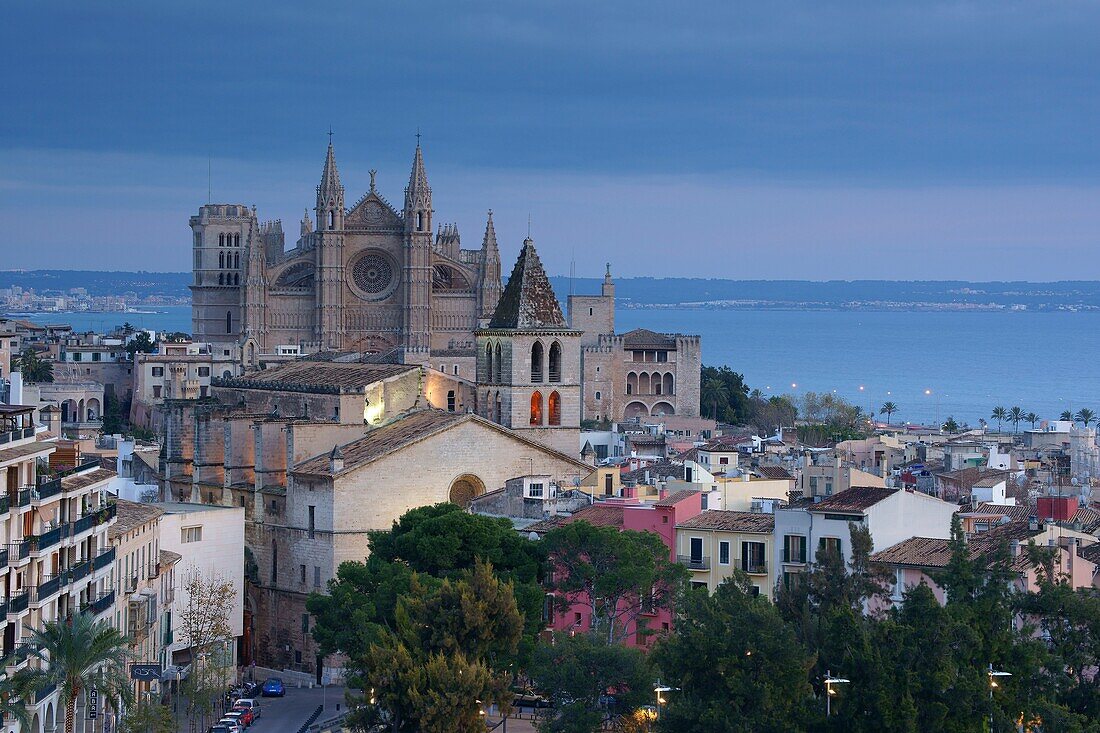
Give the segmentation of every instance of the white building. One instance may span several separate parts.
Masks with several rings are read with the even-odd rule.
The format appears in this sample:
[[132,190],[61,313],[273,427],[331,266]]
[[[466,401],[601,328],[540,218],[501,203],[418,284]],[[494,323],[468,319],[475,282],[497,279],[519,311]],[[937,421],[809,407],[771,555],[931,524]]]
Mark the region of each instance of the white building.
[[813,563],[819,550],[830,548],[838,550],[847,566],[852,556],[850,523],[868,528],[875,548],[882,549],[914,536],[949,538],[952,517],[959,507],[919,492],[873,487],[853,487],[842,492],[815,502],[805,503],[796,507],[775,509],[776,565],[781,568],[780,582],[790,583],[795,575],[805,571],[809,563]]
[[236,641],[230,649],[232,669],[237,665],[239,643],[244,632],[244,508],[187,503],[162,502],[154,505],[165,513],[160,518],[159,551],[173,553],[181,557],[174,570],[175,582],[174,599],[169,609],[171,643],[166,644],[164,656],[168,665],[187,665],[190,661],[190,650],[181,627],[181,616],[190,601],[185,586],[195,572],[203,577],[230,583],[235,592],[230,618],[231,633]]

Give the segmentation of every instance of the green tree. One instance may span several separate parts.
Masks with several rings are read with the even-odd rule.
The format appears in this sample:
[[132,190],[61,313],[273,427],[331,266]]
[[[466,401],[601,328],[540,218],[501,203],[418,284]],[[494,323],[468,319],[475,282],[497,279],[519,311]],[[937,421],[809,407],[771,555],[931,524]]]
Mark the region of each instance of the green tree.
[[32,348],[28,347],[21,352],[18,362],[24,381],[31,383],[48,383],[54,381],[52,362],[40,358],[38,354]]
[[1089,424],[1095,420],[1095,412],[1088,408],[1082,408],[1075,414],[1075,420],[1080,422],[1087,428]]
[[998,426],[998,432],[1001,432],[1002,423],[1009,418],[1009,412],[1002,406],[997,406],[992,411],[991,418],[997,420]]
[[610,644],[623,641],[642,614],[669,607],[689,574],[683,565],[670,561],[668,549],[659,535],[649,532],[621,531],[614,527],[597,527],[583,521],[574,521],[547,532],[542,541],[549,566],[554,569],[548,587],[554,592],[557,605],[564,612],[576,603],[588,607],[593,631],[598,630]]
[[141,331],[134,338],[130,339],[125,348],[130,355],[130,359],[133,360],[136,353],[154,353],[156,346],[146,331]]
[[888,426],[890,423],[892,414],[896,413],[899,409],[896,403],[892,401],[887,401],[882,406],[878,413],[887,415]]
[[1072,411],[1068,410],[1064,410],[1060,415],[1060,420],[1067,421],[1073,421],[1074,417]]
[[710,378],[701,386],[701,401],[703,406],[709,405],[711,408],[711,415],[714,420],[718,420],[718,410],[719,404],[728,405],[728,390],[723,381],[717,378]]
[[955,433],[959,432],[960,428],[958,424],[950,415],[941,427],[942,431],[948,433]]
[[[543,733],[593,733],[606,719],[629,713],[652,700],[652,679],[645,656],[639,649],[618,644],[610,644],[599,635],[586,633],[556,634],[551,644],[542,644],[536,649],[529,673],[535,686],[551,703],[547,716],[537,726]],[[606,697],[614,694],[614,708],[605,705]]]
[[129,658],[128,639],[107,623],[95,621],[91,615],[79,613],[72,616],[70,620],[45,623],[41,629],[30,629],[31,654],[40,660],[41,666],[28,675],[29,683],[37,689],[55,683],[59,692],[60,702],[65,708],[65,733],[74,733],[77,700],[90,688],[98,690],[101,697],[109,701],[115,710],[121,709],[120,702],[128,705],[132,699],[131,687],[126,674],[126,663]]
[[1014,429],[1014,433],[1018,433],[1018,426],[1021,421],[1024,420],[1025,414],[1023,410],[1018,406],[1014,406],[1009,410],[1008,419],[1013,423]]
[[507,688],[512,675],[507,669],[518,648],[523,625],[511,586],[495,577],[490,565],[477,561],[473,570],[431,586],[421,585],[414,574],[408,593],[397,600],[396,625],[372,643],[364,656],[349,658],[349,667],[363,688],[372,690],[380,717],[395,731],[417,731],[427,733],[473,732],[484,730],[483,709],[492,703],[506,708],[512,698]]
[[11,676],[5,675],[0,677],[0,720],[5,722],[14,721],[18,723],[20,730],[32,730],[28,709],[25,701],[31,698],[36,691],[33,678],[25,672],[19,672]]
[[127,710],[118,727],[119,733],[174,733],[177,729],[177,723],[170,708],[150,700],[146,700]]
[[728,366],[714,367],[704,365],[701,369],[700,390],[700,414],[711,413],[713,418],[718,421],[736,424],[745,423],[750,413],[747,396],[749,391],[742,374],[734,371]]
[[776,608],[765,598],[752,595],[748,579],[739,574],[721,584],[712,596],[703,591],[689,591],[679,605],[674,633],[658,642],[653,653],[654,664],[660,669],[662,680],[678,690],[670,693],[659,724],[660,730],[693,733],[716,731],[740,732],[805,730],[818,714],[813,708],[809,675],[815,659],[799,643],[791,627],[784,624]]
[[1039,420],[1039,416],[1034,412],[1030,412],[1025,415],[1023,419],[1030,423],[1033,430],[1036,424]]

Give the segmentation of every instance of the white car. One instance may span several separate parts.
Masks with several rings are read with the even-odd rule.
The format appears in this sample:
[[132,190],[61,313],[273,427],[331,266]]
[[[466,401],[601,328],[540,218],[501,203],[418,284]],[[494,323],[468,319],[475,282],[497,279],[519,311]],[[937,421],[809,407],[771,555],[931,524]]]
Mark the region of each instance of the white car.
[[244,733],[244,729],[241,723],[237,720],[233,718],[222,718],[216,725],[225,727],[228,733]]

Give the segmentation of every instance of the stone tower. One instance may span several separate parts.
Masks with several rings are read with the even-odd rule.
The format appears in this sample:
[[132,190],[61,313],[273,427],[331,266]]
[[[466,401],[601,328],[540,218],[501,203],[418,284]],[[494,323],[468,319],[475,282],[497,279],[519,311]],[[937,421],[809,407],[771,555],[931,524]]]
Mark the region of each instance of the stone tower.
[[404,322],[405,326],[402,345],[407,361],[422,361],[430,357],[432,276],[432,210],[431,189],[428,184],[421,147],[418,141],[415,152],[409,183],[406,189],[403,214],[405,256],[402,271]]
[[533,241],[527,238],[488,326],[476,332],[477,356],[478,408],[482,416],[506,426],[540,443],[573,457],[579,453],[580,399],[580,331],[569,328],[535,249]]
[[318,282],[316,308],[316,338],[322,349],[342,349],[344,331],[343,304],[344,260],[343,256],[345,203],[344,194],[335,160],[333,146],[330,140],[320,184],[317,188],[316,208],[317,234],[316,270]]

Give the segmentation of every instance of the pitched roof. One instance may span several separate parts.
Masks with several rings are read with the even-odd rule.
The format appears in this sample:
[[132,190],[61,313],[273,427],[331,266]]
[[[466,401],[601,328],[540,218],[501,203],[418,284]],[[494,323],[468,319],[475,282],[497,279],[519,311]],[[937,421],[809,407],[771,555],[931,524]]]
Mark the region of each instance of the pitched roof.
[[1100,541],[1086,546],[1079,546],[1078,551],[1078,555],[1084,559],[1095,564],[1100,565]]
[[594,526],[623,527],[623,505],[617,504],[595,503],[579,510],[570,515],[562,515],[551,517],[523,528],[523,532],[533,532],[541,534],[563,525],[576,521],[584,521]]
[[1033,513],[1029,505],[1008,505],[982,502],[969,513],[1009,517],[1013,521],[1021,521],[1026,522]]
[[676,528],[714,530],[757,533],[766,533],[774,531],[774,514],[721,510],[706,510],[695,516],[682,522],[677,522]]
[[306,392],[336,393],[344,391],[358,392],[367,386],[415,369],[420,369],[417,365],[296,361],[236,378],[218,380],[218,385],[238,388]]
[[36,441],[30,443],[0,450],[0,463],[15,460],[33,455],[43,454],[55,450],[56,444],[52,442]]
[[899,490],[874,487],[853,487],[826,498],[807,507],[811,511],[817,512],[844,511],[863,511],[898,492]]
[[[952,557],[951,540],[940,538],[912,537],[874,554],[870,558],[872,562],[927,568],[945,568]],[[1027,535],[1027,526],[1024,522],[1022,531],[1017,531],[1020,527],[1013,527],[1011,533],[997,533],[992,531],[970,536],[967,541],[968,557],[972,560],[977,560],[991,555],[1002,546],[1002,543],[1011,539],[1026,539],[1033,535]],[[1023,552],[1010,559],[1010,567],[1016,571],[1021,572],[1032,565],[1027,553]],[[1023,524],[1014,522],[1006,526]]]
[[102,468],[96,468],[96,469],[67,476],[61,479],[61,486],[64,491],[72,491],[84,488],[102,482],[107,481],[117,476],[115,471]]
[[1006,475],[986,475],[973,484],[973,488],[993,488],[1006,481]]
[[362,437],[341,446],[339,451],[343,454],[344,466],[340,471],[332,472],[330,450],[301,462],[291,470],[291,474],[326,476],[339,475],[358,468],[465,422],[474,422],[493,430],[501,431],[518,440],[527,443],[586,470],[590,470],[590,466],[572,457],[532,441],[510,430],[470,413],[460,413],[428,408],[420,408],[401,414],[385,424],[372,428]]
[[772,465],[765,465],[757,468],[755,472],[763,478],[773,480],[793,480],[793,477],[785,467]]
[[1082,531],[1091,534],[1095,534],[1100,528],[1100,512],[1091,507],[1079,507],[1071,521],[1073,523],[1080,523]]
[[161,549],[159,552],[159,562],[161,566],[166,566],[174,564],[178,562],[182,559],[182,555],[173,551]]
[[701,492],[693,489],[682,489],[668,495],[664,498],[654,503],[654,507],[671,507]]
[[537,254],[532,240],[528,238],[524,242],[522,249],[488,326],[492,329],[564,329],[568,327],[557,298]]
[[660,461],[645,467],[626,472],[621,475],[621,479],[625,481],[644,481],[647,474],[649,475],[651,481],[656,480],[666,480],[670,478],[675,478],[682,479],[684,474],[684,466],[665,461]]
[[666,350],[675,350],[677,345],[675,338],[669,335],[655,332],[647,329],[640,328],[627,332],[623,337],[623,343],[625,348],[648,348]]
[[117,515],[116,519],[109,528],[109,539],[115,539],[128,533],[144,524],[166,513],[155,505],[125,500],[120,498],[117,502]]

